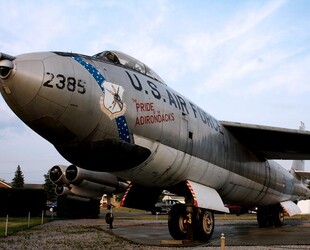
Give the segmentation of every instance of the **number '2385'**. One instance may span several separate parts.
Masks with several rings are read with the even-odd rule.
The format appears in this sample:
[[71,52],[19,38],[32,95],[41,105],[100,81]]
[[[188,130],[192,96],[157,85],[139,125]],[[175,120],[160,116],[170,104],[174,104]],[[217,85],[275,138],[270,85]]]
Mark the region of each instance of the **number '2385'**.
[[87,93],[86,92],[86,87],[85,89],[86,82],[80,79],[77,80],[76,78],[72,77],[67,77],[67,79],[64,75],[60,74],[57,74],[56,77],[53,73],[47,72],[46,73],[47,79],[43,84],[44,87],[54,88],[55,87],[59,89],[65,89],[65,88],[69,91],[73,92],[76,91],[81,94]]

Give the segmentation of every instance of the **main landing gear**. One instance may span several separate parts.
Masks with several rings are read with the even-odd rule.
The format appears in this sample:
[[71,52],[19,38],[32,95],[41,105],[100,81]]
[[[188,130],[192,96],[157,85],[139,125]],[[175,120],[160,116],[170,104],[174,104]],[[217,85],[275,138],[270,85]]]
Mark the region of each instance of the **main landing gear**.
[[279,227],[283,225],[284,223],[284,213],[283,209],[280,204],[276,204],[278,205],[263,207],[259,207],[257,213],[257,220],[259,227],[269,227],[274,226]]
[[171,209],[169,213],[168,221],[168,225],[169,231],[172,237],[177,240],[191,240],[208,241],[212,236],[214,228],[214,217],[213,212],[205,209],[195,207],[182,204],[175,204]]

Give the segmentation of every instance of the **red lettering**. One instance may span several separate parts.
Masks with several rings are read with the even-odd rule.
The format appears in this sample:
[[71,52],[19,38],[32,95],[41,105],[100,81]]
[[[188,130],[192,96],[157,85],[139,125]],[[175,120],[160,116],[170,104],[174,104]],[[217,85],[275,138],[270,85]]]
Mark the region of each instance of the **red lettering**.
[[141,111],[145,111],[144,107],[144,103],[141,103],[140,105],[141,107]]
[[140,118],[140,125],[144,125],[145,121],[144,123],[144,117],[142,115]]
[[135,125],[140,125],[139,118],[137,116]]
[[143,112],[148,111],[155,111],[154,106],[155,105],[151,102],[152,103],[138,103],[137,101],[136,105],[136,109],[137,113],[139,111]]
[[[175,120],[174,113],[170,113],[168,114],[159,114],[155,115],[143,116],[136,117],[136,121],[135,125],[140,125],[153,124],[165,122],[173,121]],[[141,108],[141,104],[140,102],[140,106]],[[145,108],[146,108],[145,104],[144,107]]]

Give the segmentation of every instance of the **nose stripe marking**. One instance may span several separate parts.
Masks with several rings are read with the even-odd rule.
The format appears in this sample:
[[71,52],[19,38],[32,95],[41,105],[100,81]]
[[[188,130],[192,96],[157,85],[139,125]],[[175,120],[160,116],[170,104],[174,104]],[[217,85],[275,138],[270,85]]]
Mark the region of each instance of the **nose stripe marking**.
[[105,79],[103,75],[91,64],[83,60],[82,58],[78,57],[73,57],[73,59],[80,63],[93,77],[96,81],[103,92],[104,92],[104,88],[102,83],[106,80]]
[[[105,93],[105,91],[103,83],[105,80],[104,76],[91,64],[87,62],[80,57],[73,57],[73,59],[83,66],[93,77],[98,84],[103,93]],[[116,123],[120,140],[130,143],[129,129],[128,126],[126,119],[124,115],[122,115],[115,118]]]

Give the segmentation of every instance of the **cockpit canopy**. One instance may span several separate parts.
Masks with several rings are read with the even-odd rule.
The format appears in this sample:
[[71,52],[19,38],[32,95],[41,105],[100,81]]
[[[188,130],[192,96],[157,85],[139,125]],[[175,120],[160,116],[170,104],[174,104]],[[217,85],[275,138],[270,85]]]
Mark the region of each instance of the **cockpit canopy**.
[[151,69],[146,65],[138,60],[124,53],[117,51],[105,51],[98,53],[93,56],[101,60],[106,60],[115,64],[119,64],[131,69],[148,76],[164,84],[165,84],[163,80]]

